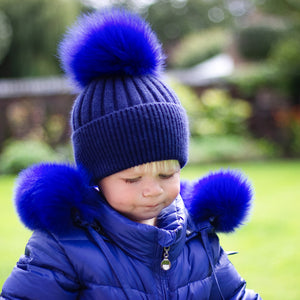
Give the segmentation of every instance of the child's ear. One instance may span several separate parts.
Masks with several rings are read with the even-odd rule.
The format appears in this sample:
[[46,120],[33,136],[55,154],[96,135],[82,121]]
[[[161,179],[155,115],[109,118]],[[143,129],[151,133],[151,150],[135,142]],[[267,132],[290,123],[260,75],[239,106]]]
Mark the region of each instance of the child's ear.
[[100,184],[101,181],[99,181],[97,186],[94,187],[95,191],[97,191],[97,192],[101,197],[105,198],[104,195],[103,190]]

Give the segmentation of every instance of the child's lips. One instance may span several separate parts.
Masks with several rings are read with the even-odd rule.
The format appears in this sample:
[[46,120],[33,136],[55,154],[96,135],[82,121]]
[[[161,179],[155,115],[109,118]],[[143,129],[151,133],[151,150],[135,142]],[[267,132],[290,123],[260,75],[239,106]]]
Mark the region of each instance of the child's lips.
[[151,204],[145,206],[148,208],[155,208],[161,205],[161,203],[155,203],[157,204]]

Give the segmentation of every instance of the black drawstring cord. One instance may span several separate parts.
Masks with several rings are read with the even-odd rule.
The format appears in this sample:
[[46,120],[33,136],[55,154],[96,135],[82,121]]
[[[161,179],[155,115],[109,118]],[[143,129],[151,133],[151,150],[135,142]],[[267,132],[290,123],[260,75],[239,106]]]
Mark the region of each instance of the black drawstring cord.
[[126,299],[131,300],[126,291],[126,288],[129,288],[128,283],[121,279],[126,278],[126,275],[120,269],[116,270],[116,269],[119,264],[119,263],[116,259],[112,254],[102,237],[99,235],[102,234],[101,227],[97,224],[95,223],[91,224],[87,222],[82,220],[78,214],[75,214],[74,219],[74,223],[75,221],[76,225],[84,228],[88,231],[91,237],[102,251],[106,257],[109,264],[114,274],[120,285],[123,289]]
[[127,299],[130,300],[130,298],[125,290],[130,287],[128,287],[128,283],[124,280],[122,279],[127,278],[127,277],[120,268],[117,271],[116,269],[119,264],[119,263],[113,255],[107,246],[104,240],[100,237],[99,233],[94,230],[91,226],[88,226],[87,228],[91,236],[96,243],[103,252],[106,257],[109,264],[110,264],[111,268],[115,275]]
[[215,269],[213,259],[213,254],[211,250],[211,246],[208,237],[208,235],[207,230],[209,229],[204,229],[206,230],[201,231],[202,241],[203,241],[205,250],[209,260],[209,262],[211,266],[213,275],[219,292],[222,299],[222,300],[226,300],[225,299],[222,293],[220,286],[218,282],[217,276],[215,272]]

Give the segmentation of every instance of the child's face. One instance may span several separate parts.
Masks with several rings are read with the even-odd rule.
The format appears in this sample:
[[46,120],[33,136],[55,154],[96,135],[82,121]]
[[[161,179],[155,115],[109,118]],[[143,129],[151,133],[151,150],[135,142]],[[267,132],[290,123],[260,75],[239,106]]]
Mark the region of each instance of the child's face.
[[[100,187],[108,203],[116,210],[130,219],[137,222],[154,225],[157,216],[158,216],[162,209],[170,205],[174,200],[178,194],[180,189],[180,169],[179,165],[165,164],[160,164],[160,162],[153,162],[148,164],[142,165],[128,169],[122,171],[109,176],[103,179],[99,182]],[[156,164],[154,168],[152,164]]]

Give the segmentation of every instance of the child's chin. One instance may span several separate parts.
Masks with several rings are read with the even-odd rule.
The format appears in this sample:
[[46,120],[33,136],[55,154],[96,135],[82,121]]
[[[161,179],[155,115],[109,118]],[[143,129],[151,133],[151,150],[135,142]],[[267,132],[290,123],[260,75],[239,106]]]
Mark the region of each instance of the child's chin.
[[156,224],[156,217],[148,219],[144,219],[136,222],[143,224],[155,226]]
[[151,214],[146,214],[133,219],[132,220],[138,223],[151,225],[155,225],[156,220],[159,213],[153,213]]

